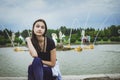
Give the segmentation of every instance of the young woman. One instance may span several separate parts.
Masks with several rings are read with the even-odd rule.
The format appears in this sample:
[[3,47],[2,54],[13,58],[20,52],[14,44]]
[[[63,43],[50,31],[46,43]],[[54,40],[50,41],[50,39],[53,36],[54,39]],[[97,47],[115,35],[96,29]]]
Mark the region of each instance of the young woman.
[[27,37],[26,39],[29,50],[32,57],[34,58],[32,63],[33,64],[29,65],[28,70],[28,80],[54,80],[54,76],[52,74],[52,70],[51,68],[55,66],[56,60],[56,50],[54,41],[50,38],[46,37],[45,35],[47,31],[47,26],[46,22],[42,19],[39,19],[35,21],[33,25],[32,32],[32,37]]

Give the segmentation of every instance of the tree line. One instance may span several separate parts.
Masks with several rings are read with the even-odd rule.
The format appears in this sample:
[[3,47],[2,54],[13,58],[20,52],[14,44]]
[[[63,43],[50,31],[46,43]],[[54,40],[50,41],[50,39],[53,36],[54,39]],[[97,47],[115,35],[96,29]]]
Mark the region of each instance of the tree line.
[[[92,43],[95,39],[96,35],[97,35],[96,41],[107,41],[112,42],[110,41],[120,42],[120,25],[111,25],[110,27],[106,27],[106,28],[99,30],[101,29],[97,29],[97,30],[93,28],[88,28],[84,29],[85,31],[85,35],[89,35],[91,37],[91,41]],[[59,38],[59,31],[60,31],[65,35],[64,40],[65,43],[68,43],[68,40],[70,36],[70,30],[71,32],[71,43],[76,43],[81,41],[81,33],[83,29],[84,28],[74,28],[70,29],[72,28],[68,28],[65,26],[61,26],[60,28],[55,30],[53,29],[48,29],[47,34],[45,34],[49,37],[53,37],[51,35],[52,33],[56,33]],[[3,30],[0,30],[0,45],[5,45],[11,43],[11,40],[10,39],[12,35],[13,31],[9,30],[7,28]],[[18,32],[20,31],[15,32],[15,38],[14,42],[17,43],[18,43],[22,44],[23,42],[24,41],[20,39],[20,35],[21,36],[25,39],[26,37],[31,36],[32,31],[30,30],[24,29],[26,30],[21,31],[23,32]],[[59,43],[59,41],[61,40],[57,39]]]

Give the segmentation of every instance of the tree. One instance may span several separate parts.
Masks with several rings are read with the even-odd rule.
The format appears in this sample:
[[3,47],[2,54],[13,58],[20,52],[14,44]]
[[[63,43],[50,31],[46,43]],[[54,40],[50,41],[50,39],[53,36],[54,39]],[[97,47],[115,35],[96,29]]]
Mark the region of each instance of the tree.
[[104,28],[104,37],[106,37],[110,38],[111,33],[110,29],[106,28],[108,29]]
[[26,30],[23,30],[22,34],[21,32],[22,37],[26,38],[27,37],[29,36],[28,31],[29,30],[24,29]]
[[15,38],[15,42],[21,44],[22,44],[23,41],[19,38]]
[[4,29],[3,31],[3,35],[5,39],[9,39],[7,38],[11,37],[12,33],[12,31],[7,29]]
[[116,26],[114,25],[113,24],[110,28],[111,34],[111,36],[116,36],[117,38],[118,34],[118,30]]
[[20,32],[19,31],[15,33],[15,36],[18,37],[20,36]]
[[65,34],[67,30],[66,26],[61,26],[60,29],[61,30],[63,34]]

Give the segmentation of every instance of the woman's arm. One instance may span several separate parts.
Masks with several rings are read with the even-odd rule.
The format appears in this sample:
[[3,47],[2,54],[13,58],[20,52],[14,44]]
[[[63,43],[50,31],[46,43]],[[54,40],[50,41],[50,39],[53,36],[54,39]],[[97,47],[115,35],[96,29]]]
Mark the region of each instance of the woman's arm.
[[[55,65],[56,61],[56,49],[54,49],[50,51],[51,59],[51,61],[42,60],[42,63],[49,66],[53,67]],[[31,41],[31,39],[32,38],[28,37],[26,39],[29,50],[32,57],[38,57],[37,53]]]
[[51,59],[51,61],[48,61],[42,60],[43,64],[53,67],[55,66],[56,60],[56,49],[54,49],[50,51]]
[[28,48],[31,56],[34,57],[38,57],[37,53],[31,41],[31,37],[27,37],[26,39]]

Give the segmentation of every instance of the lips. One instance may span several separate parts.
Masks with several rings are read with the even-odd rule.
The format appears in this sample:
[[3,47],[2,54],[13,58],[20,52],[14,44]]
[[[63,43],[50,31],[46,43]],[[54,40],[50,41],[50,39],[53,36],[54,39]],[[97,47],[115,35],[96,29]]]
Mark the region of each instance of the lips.
[[40,31],[36,32],[39,33],[43,33]]

